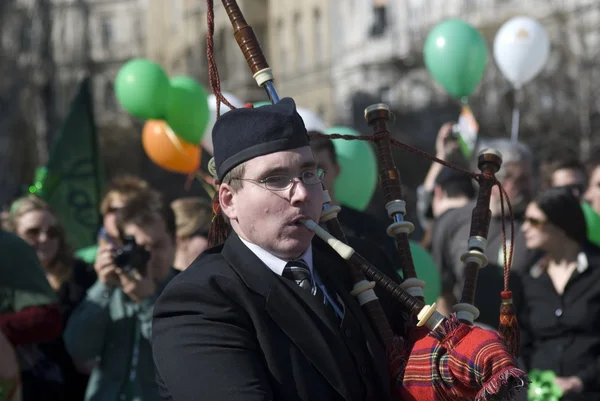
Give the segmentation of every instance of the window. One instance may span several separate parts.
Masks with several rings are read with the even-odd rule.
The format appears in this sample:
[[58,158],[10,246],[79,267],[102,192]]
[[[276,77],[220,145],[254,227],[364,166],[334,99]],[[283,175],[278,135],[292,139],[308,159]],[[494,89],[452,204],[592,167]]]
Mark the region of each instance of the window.
[[21,27],[20,34],[20,51],[24,52],[28,52],[32,50],[32,30],[33,28],[31,24],[27,23],[23,23]]
[[109,49],[113,40],[113,27],[112,20],[108,17],[104,17],[101,22],[101,34],[102,46],[105,50]]
[[[177,29],[181,26],[183,18],[183,10],[182,1],[180,0],[172,0],[172,4],[173,6],[171,10],[172,16],[171,14],[172,20],[172,29],[175,30]],[[160,0],[163,1],[165,0]]]
[[327,39],[327,36],[324,31],[324,25],[322,21],[320,10],[316,8],[313,13],[314,27],[313,32],[315,57],[315,61],[317,65],[321,65],[325,60],[324,48],[324,44]]
[[304,52],[304,45],[301,15],[297,12],[294,17],[294,42],[296,54],[296,66],[298,70],[304,69],[305,62],[306,60]]
[[280,18],[276,24],[276,29],[277,35],[276,37],[278,50],[277,50],[279,58],[279,69],[281,73],[287,72],[287,64],[288,62],[287,57],[286,46],[285,25],[283,19]]
[[104,84],[104,89],[103,98],[105,111],[107,111],[111,112],[116,110],[116,101],[114,91],[114,86],[112,82],[108,81]]

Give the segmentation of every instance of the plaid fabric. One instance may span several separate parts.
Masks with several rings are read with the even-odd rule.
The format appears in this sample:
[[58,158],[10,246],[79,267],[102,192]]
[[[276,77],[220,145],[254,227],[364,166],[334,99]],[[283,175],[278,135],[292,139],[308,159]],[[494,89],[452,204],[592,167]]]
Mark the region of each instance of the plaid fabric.
[[516,360],[508,351],[497,333],[472,326],[459,323],[454,316],[444,323],[443,329],[435,333],[428,333],[427,329],[420,328],[413,331],[412,337],[408,339],[409,353],[402,380],[397,389],[403,401],[423,401],[486,400],[510,400],[516,391],[526,388],[528,383],[525,372],[516,368]]

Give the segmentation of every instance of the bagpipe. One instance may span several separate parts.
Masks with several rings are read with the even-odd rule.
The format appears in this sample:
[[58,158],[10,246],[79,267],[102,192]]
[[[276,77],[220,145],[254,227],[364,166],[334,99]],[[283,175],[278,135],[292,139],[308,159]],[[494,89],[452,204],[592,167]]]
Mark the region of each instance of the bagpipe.
[[[485,251],[491,215],[489,207],[493,186],[499,187],[503,215],[505,199],[511,213],[510,204],[503,189],[495,177],[502,165],[502,154],[492,149],[482,150],[478,156],[479,174],[460,169],[393,139],[387,127],[392,113],[386,104],[375,104],[365,109],[365,121],[373,130],[373,135],[361,137],[331,134],[326,136],[331,139],[368,140],[375,143],[379,164],[379,176],[385,198],[387,214],[392,221],[386,233],[395,239],[401,264],[403,281],[399,284],[387,277],[349,246],[337,217],[341,208],[329,204],[331,200],[325,189],[325,200],[319,222],[303,221],[304,225],[326,242],[348,263],[354,286],[351,292],[357,299],[388,353],[390,387],[394,400],[509,400],[517,391],[526,389],[529,383],[526,373],[517,367],[519,332],[508,281],[512,252],[505,249],[504,290],[501,294],[501,318],[498,332],[483,329],[473,324],[480,311],[473,305],[479,269],[487,265]],[[424,302],[423,289],[425,283],[417,277],[410,249],[408,236],[414,229],[413,224],[405,220],[406,210],[399,173],[392,156],[392,145],[406,149],[469,175],[479,183],[478,199],[472,214],[468,251],[461,257],[465,267],[465,279],[462,297],[449,318],[436,311],[436,304],[428,305]],[[248,24],[235,0],[221,0],[232,25],[235,38],[258,85],[263,88],[272,104],[280,100],[274,84],[274,76],[252,28]],[[376,285],[390,293],[412,319],[407,334],[401,337],[393,332],[374,291]],[[211,88],[216,100],[218,117],[221,103],[234,108],[221,93],[217,67],[213,55],[214,13],[213,0],[207,0],[207,53]],[[225,233],[210,233],[212,243],[225,241]]]

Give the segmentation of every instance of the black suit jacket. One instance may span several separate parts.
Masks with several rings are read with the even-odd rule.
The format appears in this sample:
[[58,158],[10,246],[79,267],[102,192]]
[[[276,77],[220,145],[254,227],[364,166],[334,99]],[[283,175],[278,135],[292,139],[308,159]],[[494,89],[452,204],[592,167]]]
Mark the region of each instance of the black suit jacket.
[[[296,284],[275,274],[243,244],[237,235],[232,234],[225,244],[206,251],[187,269],[170,282],[155,305],[152,343],[158,381],[163,399],[178,401],[207,400],[221,401],[306,400],[390,400],[386,355],[355,298],[348,293],[352,286],[345,262],[320,239],[313,240],[314,265],[331,292],[343,306],[344,316],[341,321]],[[381,251],[353,241],[354,248],[395,281],[401,281]],[[403,335],[404,325],[403,314],[389,296],[376,290],[395,331]]]

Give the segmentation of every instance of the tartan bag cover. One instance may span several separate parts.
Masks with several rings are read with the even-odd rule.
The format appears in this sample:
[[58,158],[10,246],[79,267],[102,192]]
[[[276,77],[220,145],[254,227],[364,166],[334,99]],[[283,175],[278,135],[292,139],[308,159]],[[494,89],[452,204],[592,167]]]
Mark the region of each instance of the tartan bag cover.
[[525,372],[517,368],[517,361],[508,351],[501,337],[495,332],[460,323],[453,314],[437,332],[430,332],[425,327],[415,329],[408,340],[407,360],[401,384],[397,388],[402,401],[444,401],[467,400],[510,400],[516,392],[526,389],[529,383]]

